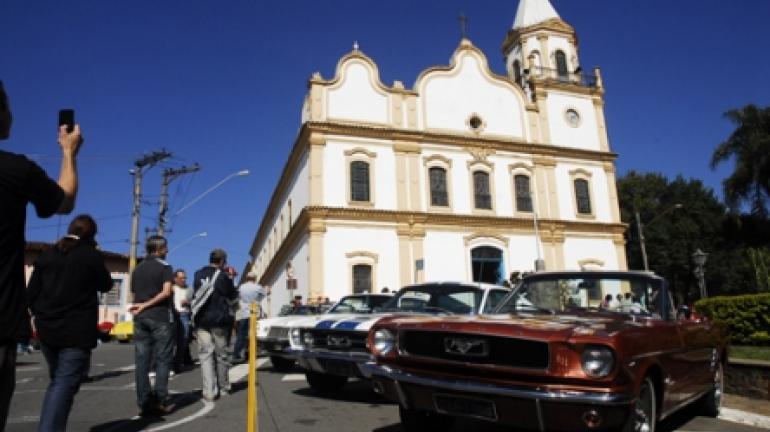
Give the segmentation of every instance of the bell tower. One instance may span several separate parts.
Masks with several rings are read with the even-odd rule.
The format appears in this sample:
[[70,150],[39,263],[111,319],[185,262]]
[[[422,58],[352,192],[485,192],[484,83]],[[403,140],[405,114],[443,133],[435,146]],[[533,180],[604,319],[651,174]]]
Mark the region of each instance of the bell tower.
[[578,80],[581,69],[578,56],[577,38],[573,27],[561,19],[549,0],[520,0],[512,27],[508,32],[502,46],[508,76],[524,88],[527,84],[527,76],[541,77],[566,82]]

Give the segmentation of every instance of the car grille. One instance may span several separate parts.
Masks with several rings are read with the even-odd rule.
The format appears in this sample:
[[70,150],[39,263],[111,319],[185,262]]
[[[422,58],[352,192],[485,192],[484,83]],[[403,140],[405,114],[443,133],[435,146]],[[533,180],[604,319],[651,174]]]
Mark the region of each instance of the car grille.
[[399,347],[402,355],[424,357],[459,362],[465,362],[523,368],[544,369],[548,367],[549,361],[549,345],[545,342],[524,339],[470,334],[427,331],[402,331],[399,336]]
[[289,329],[286,327],[271,327],[269,330],[268,334],[268,338],[275,339],[288,339],[288,335]]
[[305,333],[309,333],[313,335],[313,348],[318,349],[326,349],[332,351],[343,351],[366,352],[366,333],[362,332],[331,330],[310,330],[303,332],[303,342]]

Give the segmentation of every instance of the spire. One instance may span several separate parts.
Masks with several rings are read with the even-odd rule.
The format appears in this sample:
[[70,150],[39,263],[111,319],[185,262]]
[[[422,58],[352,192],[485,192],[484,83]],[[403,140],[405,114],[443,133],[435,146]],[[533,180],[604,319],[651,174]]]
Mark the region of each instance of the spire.
[[515,29],[527,27],[540,23],[553,18],[560,18],[559,16],[551,4],[549,0],[520,0],[512,28]]

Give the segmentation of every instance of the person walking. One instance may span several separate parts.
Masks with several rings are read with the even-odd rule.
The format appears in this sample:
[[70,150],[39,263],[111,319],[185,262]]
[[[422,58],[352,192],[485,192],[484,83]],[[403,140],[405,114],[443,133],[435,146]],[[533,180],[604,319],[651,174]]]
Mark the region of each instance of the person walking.
[[190,302],[192,298],[192,293],[186,282],[186,272],[182,269],[177,269],[174,274],[174,282],[172,286],[174,302],[174,306],[176,322],[176,346],[173,372],[180,373],[187,366],[192,365],[192,361],[189,348],[191,311],[190,313]]
[[[171,266],[164,260],[168,252],[167,240],[162,236],[152,235],[146,242],[147,256],[134,270],[131,276],[131,286],[135,302],[129,310],[134,316],[135,376],[137,400],[141,416],[166,415],[173,409],[169,402],[168,391],[168,381],[173,355],[175,336],[171,299],[172,292],[173,272]],[[155,364],[155,383],[153,392],[149,378],[151,363],[154,358]]]
[[227,275],[225,267],[227,255],[223,249],[214,249],[209,255],[209,265],[202,268],[194,274],[194,295],[191,307],[193,316],[193,324],[195,328],[202,379],[202,395],[205,400],[212,401],[216,399],[218,395],[227,395],[231,390],[228,374],[230,364],[228,360],[227,345],[227,334],[231,331],[233,324],[233,318],[230,311],[230,304],[237,296],[232,279]]
[[45,251],[36,259],[27,291],[29,306],[33,314],[44,357],[48,366],[50,382],[45,393],[38,426],[38,432],[66,431],[67,421],[75,396],[79,389],[83,377],[89,369],[91,352],[96,346],[98,313],[97,293],[111,290],[113,282],[102,255],[96,248],[97,224],[90,215],[78,215],[69,225],[66,236],[59,240],[54,247]]
[[[58,129],[58,141],[62,154],[60,175],[57,182],[48,177],[44,170],[24,156],[0,150],[0,200],[2,207],[0,214],[0,430],[4,430],[15,383],[17,332],[29,317],[26,306],[24,264],[25,239],[24,235],[27,205],[32,202],[39,218],[47,218],[55,214],[69,214],[73,209],[78,187],[76,158],[83,141],[79,124],[69,133],[64,125]],[[0,140],[7,140],[11,135],[12,115],[7,95],[0,80]]]
[[[244,351],[247,346],[249,332],[250,312],[250,307],[251,303],[255,302],[259,304],[264,297],[264,290],[256,282],[256,275],[253,271],[249,271],[244,278],[245,282],[238,288],[239,308],[237,312],[236,337],[235,345],[233,351],[233,363],[239,363],[245,361]],[[256,312],[261,314],[261,306]]]

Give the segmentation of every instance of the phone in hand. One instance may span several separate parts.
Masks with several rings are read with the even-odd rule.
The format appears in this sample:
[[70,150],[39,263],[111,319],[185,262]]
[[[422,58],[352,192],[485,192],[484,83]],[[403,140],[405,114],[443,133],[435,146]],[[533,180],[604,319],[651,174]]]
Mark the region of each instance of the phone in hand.
[[75,118],[75,113],[73,109],[61,109],[59,113],[58,123],[60,127],[66,124],[67,128],[67,132],[70,133],[74,130]]

